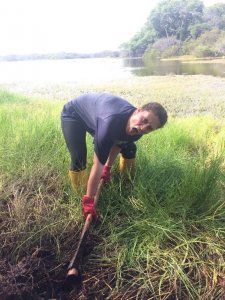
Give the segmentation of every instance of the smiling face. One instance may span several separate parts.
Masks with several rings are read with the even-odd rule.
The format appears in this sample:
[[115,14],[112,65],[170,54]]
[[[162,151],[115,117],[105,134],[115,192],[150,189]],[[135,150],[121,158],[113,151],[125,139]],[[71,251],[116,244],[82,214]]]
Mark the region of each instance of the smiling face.
[[134,111],[134,112],[130,117],[128,121],[126,129],[126,133],[131,136],[139,134],[146,134],[150,132],[159,128],[160,126],[160,122],[158,116],[155,115],[153,111],[149,111],[143,110],[139,108]]

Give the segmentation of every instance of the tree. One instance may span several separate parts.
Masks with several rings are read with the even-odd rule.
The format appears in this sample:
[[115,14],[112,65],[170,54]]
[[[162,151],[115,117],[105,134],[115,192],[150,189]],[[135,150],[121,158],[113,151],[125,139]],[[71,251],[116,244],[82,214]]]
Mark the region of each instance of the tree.
[[217,3],[205,9],[203,20],[212,28],[213,27],[220,29],[225,29],[225,4],[223,3]]
[[200,36],[207,31],[209,31],[211,28],[209,24],[207,23],[199,23],[189,26],[190,34],[190,36],[194,39],[198,38]]
[[157,57],[167,57],[176,56],[180,54],[180,44],[178,40],[175,37],[171,36],[172,37],[158,39],[153,45],[151,45],[145,53],[146,57],[154,58]]
[[136,56],[134,57],[142,56],[147,48],[149,44],[151,44],[155,42],[156,36],[155,32],[152,28],[148,28],[148,30],[145,25],[141,31],[140,31],[134,35],[134,36],[130,41],[130,42],[120,45],[120,48],[122,52],[123,56]]
[[[132,56],[142,56],[146,51],[154,56],[159,57],[177,55],[183,53],[188,54],[193,53],[198,46],[198,53],[218,55],[224,52],[224,44],[223,35],[217,30],[225,30],[225,4],[221,3],[205,8],[201,0],[162,0],[150,13],[144,26],[129,42],[122,45],[123,52]],[[211,44],[206,40],[212,40],[217,41],[218,45]],[[203,50],[202,45],[207,46]],[[163,46],[165,50],[160,50]]]
[[190,32],[189,27],[194,24],[198,23],[202,20],[203,12],[203,5],[202,1],[198,0],[165,0],[160,2],[158,6],[153,10],[149,17],[148,21],[152,26],[155,30],[159,38],[167,37],[172,36],[176,36],[177,40],[184,41],[188,37]]

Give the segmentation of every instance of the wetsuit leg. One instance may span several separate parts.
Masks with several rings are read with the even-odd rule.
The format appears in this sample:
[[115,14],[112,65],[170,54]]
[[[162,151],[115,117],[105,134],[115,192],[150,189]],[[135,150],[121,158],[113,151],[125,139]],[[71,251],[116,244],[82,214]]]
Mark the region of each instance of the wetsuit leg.
[[71,170],[74,171],[80,171],[85,169],[86,167],[87,152],[86,141],[86,131],[82,123],[78,120],[76,120],[61,118],[61,122],[63,134],[66,142],[67,147],[70,153],[71,159]]
[[123,145],[119,145],[120,148],[121,146],[121,150],[120,154],[121,153],[123,158],[128,159],[132,159],[136,157],[137,146],[136,145],[134,142],[131,142],[127,143]]

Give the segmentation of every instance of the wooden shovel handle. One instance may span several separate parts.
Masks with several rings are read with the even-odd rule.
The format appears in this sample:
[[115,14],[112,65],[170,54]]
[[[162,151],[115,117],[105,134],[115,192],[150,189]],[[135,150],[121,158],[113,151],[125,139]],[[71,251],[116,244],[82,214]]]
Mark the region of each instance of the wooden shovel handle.
[[[68,276],[71,269],[76,269],[75,263],[79,260],[83,252],[83,248],[85,243],[85,239],[88,231],[90,227],[93,220],[93,218],[92,214],[88,214],[83,227],[81,235],[79,241],[77,249],[74,255],[69,264],[68,269]],[[95,206],[96,206],[100,195],[101,188],[103,184],[103,179],[101,179],[95,196],[94,199]],[[75,272],[75,270],[72,271]]]

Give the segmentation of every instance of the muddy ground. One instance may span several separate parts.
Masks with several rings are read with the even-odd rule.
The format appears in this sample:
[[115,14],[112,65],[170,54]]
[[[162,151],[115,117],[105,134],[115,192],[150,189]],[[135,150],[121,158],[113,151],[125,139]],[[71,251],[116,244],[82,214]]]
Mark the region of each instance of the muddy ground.
[[[122,299],[150,299],[151,296],[147,290],[141,292],[138,298],[135,298],[140,287],[130,284],[128,284],[115,293],[112,292],[116,285],[115,274],[115,269],[109,266],[99,266],[88,260],[88,254],[83,260],[83,267],[80,267],[80,272],[81,276],[76,278],[78,279],[71,284],[66,280],[67,268],[68,264],[65,262],[59,265],[54,264],[54,255],[49,249],[36,249],[32,254],[22,258],[18,263],[13,265],[5,260],[0,260],[0,300],[15,300],[19,299],[28,300],[35,299],[35,300],[58,299],[64,300],[68,299],[89,300],[113,299],[117,300]],[[170,297],[171,300],[176,298]]]
[[114,274],[116,273],[109,266],[103,267],[94,266],[91,262],[88,263],[87,255],[84,257],[83,262],[84,266],[79,268],[81,276],[76,278],[75,284],[70,285],[66,279],[68,262],[66,261],[59,264],[50,249],[46,249],[36,248],[31,255],[28,254],[21,259],[16,264],[12,264],[6,259],[0,260],[0,300],[23,299],[72,299],[106,299],[111,289],[115,286]]

